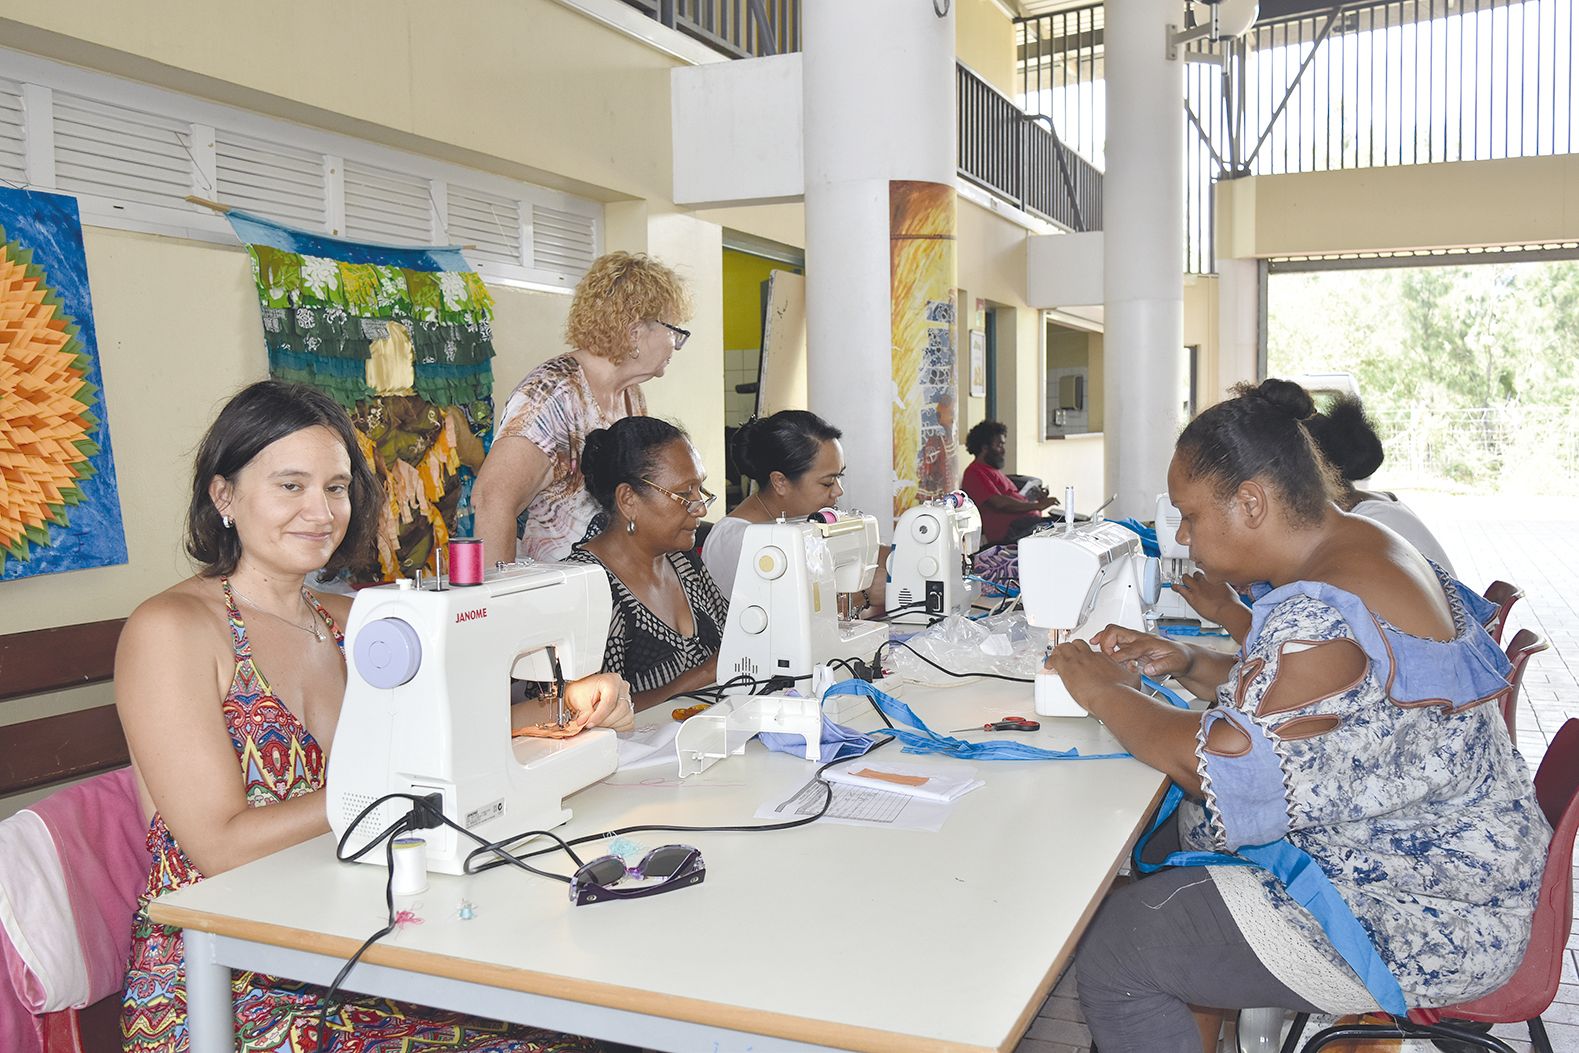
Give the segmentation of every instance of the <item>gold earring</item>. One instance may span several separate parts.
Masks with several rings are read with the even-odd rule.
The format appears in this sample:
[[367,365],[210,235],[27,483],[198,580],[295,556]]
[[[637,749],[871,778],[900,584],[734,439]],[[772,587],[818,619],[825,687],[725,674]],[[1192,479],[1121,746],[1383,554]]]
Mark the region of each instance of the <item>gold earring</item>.
[[634,519],[627,520],[626,531],[627,535],[634,535],[636,532],[636,523]]

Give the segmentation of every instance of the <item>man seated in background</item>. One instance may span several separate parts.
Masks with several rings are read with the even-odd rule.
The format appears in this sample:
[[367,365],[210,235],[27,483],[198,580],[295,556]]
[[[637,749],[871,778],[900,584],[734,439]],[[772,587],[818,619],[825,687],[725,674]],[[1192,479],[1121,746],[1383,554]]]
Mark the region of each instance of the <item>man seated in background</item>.
[[1023,494],[1005,472],[1007,426],[991,419],[981,421],[970,429],[966,439],[967,450],[974,458],[964,471],[961,485],[977,506],[981,514],[984,546],[1009,544],[1031,532],[1042,520],[1042,511],[1059,503],[1038,485]]

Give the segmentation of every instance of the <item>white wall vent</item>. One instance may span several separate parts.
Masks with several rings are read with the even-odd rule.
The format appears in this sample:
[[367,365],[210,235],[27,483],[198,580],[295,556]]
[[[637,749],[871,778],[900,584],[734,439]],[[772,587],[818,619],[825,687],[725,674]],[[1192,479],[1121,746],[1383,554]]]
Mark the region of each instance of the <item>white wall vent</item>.
[[24,153],[24,118],[20,84],[0,78],[0,179],[19,186],[25,184],[26,169]]
[[189,123],[112,104],[56,92],[53,101],[56,188],[64,192],[163,206],[186,207],[182,199],[192,192],[192,131]]
[[433,203],[428,180],[409,174],[348,159],[344,167],[345,236],[355,240],[397,245],[428,245],[437,240],[434,236]]
[[472,260],[504,264],[516,267],[522,266],[521,205],[518,200],[457,185],[453,182],[448,185],[448,238],[443,240],[474,246],[466,251]]
[[323,154],[216,128],[215,137],[216,197],[225,204],[305,230],[320,232],[326,227],[324,158]]
[[577,279],[586,271],[596,257],[596,220],[590,216],[533,204],[532,211],[532,235],[533,267],[538,270],[556,272]]

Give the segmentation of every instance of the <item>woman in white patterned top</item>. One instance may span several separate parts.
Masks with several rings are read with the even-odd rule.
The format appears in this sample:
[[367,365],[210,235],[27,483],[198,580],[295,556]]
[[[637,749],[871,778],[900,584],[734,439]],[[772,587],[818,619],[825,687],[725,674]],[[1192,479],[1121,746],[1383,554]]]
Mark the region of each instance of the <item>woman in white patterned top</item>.
[[[682,281],[669,267],[645,255],[615,251],[597,259],[576,288],[566,325],[566,339],[575,350],[542,363],[521,380],[501,414],[496,436],[473,488],[476,532],[484,540],[486,565],[523,556],[541,560],[562,560],[585,534],[597,508],[584,489],[580,464],[584,437],[591,431],[648,411],[640,383],[662,376],[672,356],[691,334],[681,327],[691,313],[690,299]],[[527,514],[523,531],[518,524],[523,511]]]
[[601,566],[609,576],[614,601],[603,669],[622,675],[630,684],[637,710],[714,683],[728,604],[694,552],[696,528],[715,498],[702,486],[707,475],[685,434],[664,420],[633,416],[587,435],[582,465],[588,491],[607,517],[603,531],[575,549],[567,559]]
[[[1170,776],[1184,797],[1173,825],[1159,828],[1156,846],[1193,852],[1109,897],[1084,938],[1077,961],[1079,993],[1095,1042],[1105,1052],[1183,1053],[1216,1049],[1222,1009],[1264,1006],[1328,1013],[1449,1005],[1488,994],[1507,980],[1522,959],[1551,832],[1494,702],[1507,683],[1507,659],[1480,624],[1484,601],[1434,566],[1399,536],[1333,504],[1336,481],[1305,429],[1314,405],[1298,385],[1272,379],[1202,413],[1182,432],[1168,476],[1169,495],[1182,514],[1179,539],[1203,568],[1236,585],[1271,583],[1255,605],[1244,645],[1236,656],[1110,626],[1091,642],[1058,646],[1050,661],[1072,694],[1138,758]],[[1192,694],[1216,700],[1204,713],[1166,707],[1140,692],[1137,671],[1155,677],[1174,675]],[[1295,900],[1275,871],[1328,897]]]

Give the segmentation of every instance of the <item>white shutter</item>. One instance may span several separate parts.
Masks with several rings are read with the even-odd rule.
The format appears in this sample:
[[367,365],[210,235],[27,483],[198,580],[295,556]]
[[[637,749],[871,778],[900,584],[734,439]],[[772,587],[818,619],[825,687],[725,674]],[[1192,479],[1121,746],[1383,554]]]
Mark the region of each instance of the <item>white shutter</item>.
[[344,166],[344,191],[346,236],[355,240],[396,245],[429,245],[433,243],[433,208],[428,179],[347,159]]
[[186,209],[183,198],[192,192],[194,165],[190,152],[191,128],[189,123],[56,91],[53,106],[56,188],[69,193]]
[[25,185],[24,126],[20,84],[0,78],[0,178],[12,184]]
[[517,200],[464,187],[451,182],[448,186],[448,237],[452,242],[474,246],[466,251],[475,260],[506,264],[518,267],[522,265],[521,240],[521,205]]
[[535,269],[563,274],[575,280],[584,275],[596,256],[596,227],[594,217],[534,204],[532,208],[532,237],[533,265]]
[[216,198],[227,205],[312,232],[321,233],[326,229],[326,196],[323,155],[317,152],[259,139],[222,129],[215,129]]

